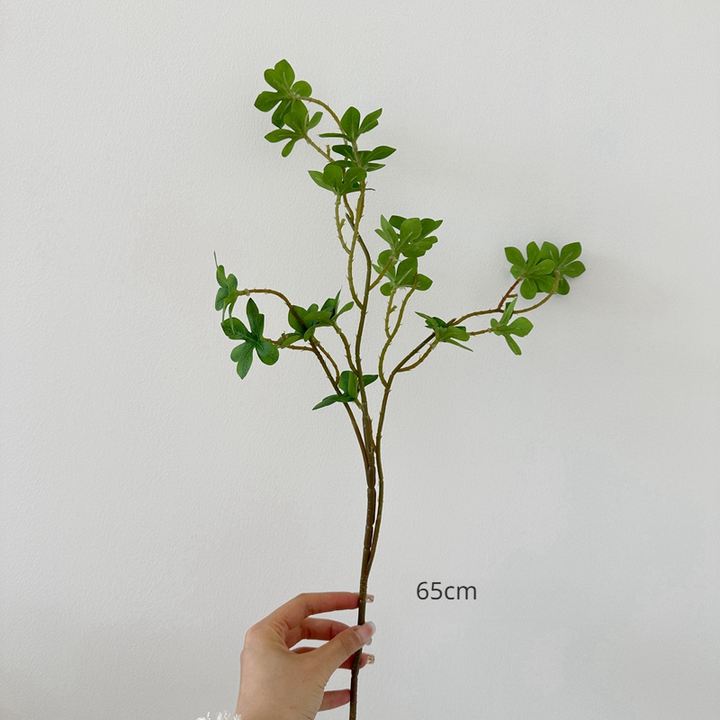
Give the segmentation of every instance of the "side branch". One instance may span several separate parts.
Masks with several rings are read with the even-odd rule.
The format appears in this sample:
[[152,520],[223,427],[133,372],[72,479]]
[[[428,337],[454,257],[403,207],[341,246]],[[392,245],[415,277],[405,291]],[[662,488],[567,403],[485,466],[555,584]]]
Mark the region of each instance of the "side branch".
[[472,312],[452,320],[447,324],[455,326],[470,318],[483,315],[503,312],[503,305],[511,296],[516,287],[521,283],[522,277],[514,282],[503,296],[497,306],[490,309]]
[[[362,435],[356,419],[348,403],[342,403],[346,410],[350,420],[363,456],[363,461],[367,466],[368,460],[368,449],[363,441]],[[334,390],[340,396],[342,392],[325,361],[323,356],[318,347],[318,342],[312,337],[310,341],[313,349]]]

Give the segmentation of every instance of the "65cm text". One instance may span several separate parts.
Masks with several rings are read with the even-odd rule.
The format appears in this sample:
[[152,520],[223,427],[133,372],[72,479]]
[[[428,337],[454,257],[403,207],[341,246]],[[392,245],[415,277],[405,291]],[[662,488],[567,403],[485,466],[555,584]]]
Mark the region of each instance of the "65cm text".
[[[423,581],[418,584],[416,591],[417,597],[421,600],[431,599],[432,600],[439,600],[443,599],[452,600],[470,599],[477,600],[477,594],[475,586],[458,586],[448,585],[443,587],[442,582],[433,582]],[[472,598],[469,596],[472,591]]]

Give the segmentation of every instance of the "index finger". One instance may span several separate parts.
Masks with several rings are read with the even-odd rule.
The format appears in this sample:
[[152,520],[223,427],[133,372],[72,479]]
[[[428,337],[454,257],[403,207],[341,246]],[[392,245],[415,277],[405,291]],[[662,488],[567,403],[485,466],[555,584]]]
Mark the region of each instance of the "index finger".
[[277,609],[267,616],[266,620],[275,623],[280,623],[288,631],[300,624],[306,618],[315,614],[340,610],[357,608],[359,604],[359,594],[347,592],[326,592],[324,593],[304,593],[297,596]]

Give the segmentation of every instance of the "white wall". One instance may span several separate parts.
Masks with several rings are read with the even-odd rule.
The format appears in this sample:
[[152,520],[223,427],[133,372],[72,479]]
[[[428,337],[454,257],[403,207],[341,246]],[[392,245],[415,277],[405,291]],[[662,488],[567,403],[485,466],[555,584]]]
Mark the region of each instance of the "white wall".
[[[245,381],[238,380],[215,312],[213,250],[244,286],[275,285],[303,305],[339,290],[343,259],[334,241],[330,199],[305,173],[319,164],[302,146],[286,161],[264,138],[270,119],[252,108],[265,69],[284,57],[336,108],[385,109],[373,141],[399,148],[374,180],[369,221],[394,213],[444,218],[439,241],[423,265],[436,284],[414,307],[443,316],[497,302],[510,278],[502,247],[531,241],[582,242],[588,272],[539,312],[519,359],[496,337],[479,337],[474,354],[445,346],[394,391],[385,439],[387,484],[385,527],[373,577],[376,665],[362,673],[362,718],[701,720],[720,717],[720,527],[717,284],[720,182],[719,4],[708,1],[338,2],[138,0],[120,2],[5,0],[0,17],[0,193],[2,352],[0,711],[1,720],[147,717],[186,720],[235,705],[241,639],[247,627],[298,591],[357,588],[365,491],[358,455],[340,407],[309,411],[328,392],[310,359],[286,353],[275,368],[255,367]],[[420,602],[414,590],[421,580],[478,586],[476,602]],[[281,308],[261,303],[275,334],[285,329]],[[419,332],[408,318],[406,343]]]

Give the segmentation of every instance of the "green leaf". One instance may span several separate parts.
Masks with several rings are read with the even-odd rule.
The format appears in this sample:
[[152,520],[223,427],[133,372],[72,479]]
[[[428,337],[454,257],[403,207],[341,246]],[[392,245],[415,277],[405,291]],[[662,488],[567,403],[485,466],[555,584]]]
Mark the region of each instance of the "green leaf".
[[517,298],[513,298],[512,301],[506,303],[503,313],[499,322],[500,325],[507,325],[513,314],[514,310],[517,300]]
[[278,94],[270,91],[265,91],[259,94],[254,104],[256,108],[263,112],[268,112],[278,103]]
[[245,378],[252,364],[253,356],[253,344],[249,342],[246,342],[241,345],[236,347],[231,354],[232,359],[237,362],[237,372],[241,379]]
[[325,177],[323,173],[319,171],[315,171],[311,170],[309,174],[316,184],[322,188],[334,193],[336,192],[336,188],[325,180]]
[[531,321],[524,317],[516,318],[516,319],[508,325],[508,333],[518,336],[523,337],[529,334],[533,327]]
[[567,265],[564,270],[564,274],[568,277],[573,278],[577,277],[585,272],[585,267],[583,263],[579,261],[574,261]]
[[377,127],[378,123],[377,121],[382,113],[382,109],[379,109],[368,114],[363,120],[359,128],[358,135],[366,133]]
[[332,150],[338,154],[351,160],[354,160],[354,153],[353,149],[351,145],[336,145],[332,146]]
[[534,280],[529,278],[525,278],[522,283],[520,287],[520,292],[523,297],[527,299],[533,299],[537,293],[537,285]]
[[422,274],[417,274],[416,279],[416,289],[419,291],[425,291],[431,287],[433,282],[430,278]]
[[575,242],[564,246],[561,251],[560,258],[566,265],[576,260],[580,257],[582,250],[581,243]]
[[356,375],[350,371],[346,371],[347,373],[346,388],[344,388],[349,396],[356,400],[359,391],[358,384],[358,379]]
[[256,347],[256,351],[259,359],[266,365],[273,365],[279,360],[279,350],[273,343],[263,340]]
[[357,140],[359,135],[360,115],[359,111],[355,107],[350,107],[343,115],[340,123],[346,135],[351,142]]
[[522,353],[521,349],[517,343],[512,337],[508,335],[503,335],[508,345],[514,354],[521,355]]
[[522,265],[525,261],[522,252],[518,248],[510,246],[505,248],[505,254],[508,261],[515,265]]
[[412,286],[414,282],[417,271],[417,258],[411,257],[403,260],[398,264],[395,270],[395,284],[398,286]]
[[216,277],[219,285],[223,287],[227,285],[227,280],[225,272],[223,265],[217,265],[216,272]]
[[287,61],[284,59],[277,63],[273,69],[269,69],[265,71],[264,75],[266,82],[279,91],[286,91],[292,84],[295,78],[295,72]]
[[264,315],[261,314],[256,304],[252,298],[249,298],[247,303],[246,312],[250,326],[251,333],[257,340],[261,339],[264,328]]
[[389,156],[394,153],[397,149],[387,146],[379,146],[371,151],[366,157],[366,161],[373,161],[383,159]]
[[223,310],[225,304],[225,300],[228,294],[228,291],[226,287],[220,287],[216,295],[215,304],[215,309],[218,311]]
[[291,130],[285,129],[277,129],[265,135],[265,139],[272,143],[279,142],[293,137],[295,133]]
[[228,338],[236,340],[253,340],[253,335],[239,319],[233,317],[225,320],[221,323],[221,327]]
[[284,146],[281,152],[282,157],[287,157],[292,151],[297,141],[297,140],[293,139]]
[[312,93],[311,86],[305,81],[299,81],[291,87],[293,92],[302,97],[310,97]]
[[328,406],[337,402],[343,402],[343,397],[339,395],[332,395],[326,397],[311,409],[314,410],[324,407]]
[[351,371],[343,371],[340,375],[339,382],[338,380],[338,385],[343,392],[343,393],[347,393],[348,387],[348,381]]
[[288,312],[288,322],[293,329],[302,335],[307,328],[303,321],[306,311],[299,306],[293,305],[292,310]]
[[366,387],[373,382],[378,379],[378,375],[363,375],[363,386]]

